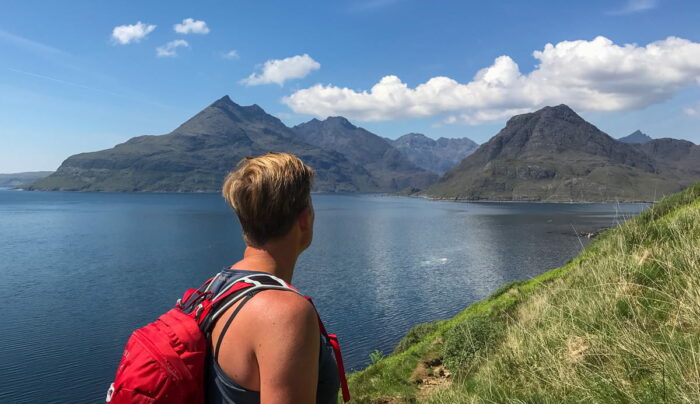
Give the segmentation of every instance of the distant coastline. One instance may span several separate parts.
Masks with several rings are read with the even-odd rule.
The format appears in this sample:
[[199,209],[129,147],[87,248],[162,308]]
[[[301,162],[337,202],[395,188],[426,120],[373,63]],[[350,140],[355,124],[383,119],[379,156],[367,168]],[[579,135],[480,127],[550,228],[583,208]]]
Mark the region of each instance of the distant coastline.
[[572,204],[611,204],[615,203],[636,204],[647,204],[652,205],[658,203],[658,200],[654,201],[634,200],[630,201],[624,200],[591,201],[585,200],[578,201],[552,200],[519,200],[505,199],[501,200],[495,199],[469,199],[432,197],[428,195],[418,193],[414,194],[409,194],[394,193],[385,195],[389,196],[393,196],[423,199],[438,202],[474,203],[535,203]]

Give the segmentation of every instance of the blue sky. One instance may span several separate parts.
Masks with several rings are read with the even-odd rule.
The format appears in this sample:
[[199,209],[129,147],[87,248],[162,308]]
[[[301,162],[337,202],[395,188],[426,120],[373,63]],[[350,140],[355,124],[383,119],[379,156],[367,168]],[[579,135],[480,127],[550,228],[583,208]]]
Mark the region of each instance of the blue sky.
[[0,172],[54,170],[69,155],[108,148],[140,134],[165,134],[225,93],[241,105],[258,104],[290,125],[326,115],[345,115],[355,123],[383,136],[394,138],[409,132],[420,132],[432,137],[469,137],[482,144],[499,131],[510,115],[565,102],[602,130],[617,138],[639,129],[655,137],[678,137],[700,143],[700,1],[626,0],[573,2],[551,1],[471,1],[365,0],[338,2],[148,1],[20,1],[0,1]]

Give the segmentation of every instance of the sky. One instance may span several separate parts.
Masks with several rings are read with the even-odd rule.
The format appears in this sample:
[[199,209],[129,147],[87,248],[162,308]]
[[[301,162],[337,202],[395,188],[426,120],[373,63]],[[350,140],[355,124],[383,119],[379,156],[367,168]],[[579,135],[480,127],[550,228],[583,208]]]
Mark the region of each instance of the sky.
[[167,133],[225,94],[241,105],[257,104],[290,126],[315,118],[340,115],[381,136],[395,138],[412,131],[432,137],[468,137],[481,144],[497,133],[510,116],[564,103],[612,137],[621,137],[639,129],[655,138],[674,137],[700,143],[700,2],[694,0],[488,1],[353,0],[347,1],[93,1],[0,0],[0,173],[54,170],[70,155],[109,148],[134,136]]

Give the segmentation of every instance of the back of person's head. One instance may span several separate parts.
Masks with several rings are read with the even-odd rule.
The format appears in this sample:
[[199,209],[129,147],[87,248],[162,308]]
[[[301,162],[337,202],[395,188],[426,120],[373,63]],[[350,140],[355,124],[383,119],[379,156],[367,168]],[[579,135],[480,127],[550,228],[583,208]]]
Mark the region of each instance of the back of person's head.
[[259,247],[288,233],[303,210],[311,206],[310,194],[314,173],[313,169],[306,165],[296,156],[286,153],[268,153],[257,157],[247,157],[240,161],[236,170],[229,173],[225,179],[222,191],[223,196],[236,213],[242,226],[244,239],[249,246]]

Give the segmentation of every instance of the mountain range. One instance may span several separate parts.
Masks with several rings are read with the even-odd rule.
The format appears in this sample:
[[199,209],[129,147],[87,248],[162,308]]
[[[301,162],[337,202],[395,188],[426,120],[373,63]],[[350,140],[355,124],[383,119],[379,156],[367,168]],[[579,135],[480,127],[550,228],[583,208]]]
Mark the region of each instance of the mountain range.
[[667,138],[653,139],[638,131],[617,141],[587,122],[566,105],[546,107],[536,112],[513,116],[498,134],[480,146],[466,138],[433,140],[421,134],[410,133],[394,140],[384,138],[354,125],[342,117],[330,117],[324,120],[315,119],[290,128],[258,106],[240,106],[225,95],[168,134],[139,136],[106,150],[77,154],[67,158],[54,173],[35,182],[27,189],[46,190],[140,192],[218,192],[225,176],[242,158],[272,151],[283,151],[298,155],[317,171],[314,190],[321,192],[397,192],[451,200],[582,201],[655,201],[700,179],[700,147],[688,141]]
[[405,188],[414,188],[423,189],[437,181],[439,175],[419,167],[403,154],[384,139],[362,128],[357,127],[342,117],[330,117],[322,121],[315,119],[292,128],[298,138],[305,142],[323,149],[340,153],[350,161],[363,167],[371,176],[374,182],[380,190],[401,190]]
[[220,190],[224,177],[242,158],[272,151],[282,151],[295,154],[316,170],[314,190],[324,192],[392,192],[408,187],[422,189],[436,181],[437,175],[418,167],[380,137],[353,125],[343,118],[330,118],[322,122],[315,120],[291,129],[256,105],[240,106],[225,95],[167,135],[150,135],[135,137],[110,149],[74,155],[65,160],[55,173],[34,183],[29,189],[46,190],[138,192],[216,192]]
[[442,137],[436,140],[430,138],[420,133],[409,133],[394,140],[385,138],[386,141],[397,149],[416,165],[424,169],[441,175],[453,167],[470,154],[478,147],[478,144],[468,138],[446,138]]
[[672,139],[655,139],[642,144],[631,144],[615,140],[582,118],[565,104],[512,117],[501,131],[442,177],[438,182],[425,191],[423,195],[440,199],[475,200],[542,201],[654,201],[665,195],[679,190],[700,179],[700,147],[688,141]]

